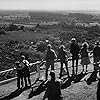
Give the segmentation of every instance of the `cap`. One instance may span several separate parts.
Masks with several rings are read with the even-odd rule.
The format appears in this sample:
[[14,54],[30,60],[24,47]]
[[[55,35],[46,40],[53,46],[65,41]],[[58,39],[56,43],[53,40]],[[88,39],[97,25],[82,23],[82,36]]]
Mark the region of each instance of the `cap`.
[[72,38],[71,41],[76,41],[76,39],[74,38]]
[[21,62],[17,61],[16,60],[15,64],[19,64]]

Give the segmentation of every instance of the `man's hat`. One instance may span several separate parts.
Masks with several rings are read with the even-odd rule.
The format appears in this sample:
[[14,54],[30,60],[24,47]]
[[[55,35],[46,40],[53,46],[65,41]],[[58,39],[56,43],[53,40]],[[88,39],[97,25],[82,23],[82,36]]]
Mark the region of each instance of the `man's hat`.
[[76,39],[74,38],[72,38],[71,41],[76,41]]
[[17,61],[16,60],[15,64],[19,64],[21,62]]

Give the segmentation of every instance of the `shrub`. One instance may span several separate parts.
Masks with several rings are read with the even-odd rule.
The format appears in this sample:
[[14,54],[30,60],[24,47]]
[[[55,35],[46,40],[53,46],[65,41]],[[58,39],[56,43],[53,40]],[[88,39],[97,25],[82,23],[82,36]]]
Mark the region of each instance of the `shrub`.
[[44,42],[41,42],[37,43],[37,47],[36,50],[39,51],[44,52],[46,50],[47,46],[48,45]]
[[5,35],[7,33],[3,30],[0,30],[0,35]]
[[13,24],[10,24],[7,28],[8,31],[14,31],[18,30],[18,26]]

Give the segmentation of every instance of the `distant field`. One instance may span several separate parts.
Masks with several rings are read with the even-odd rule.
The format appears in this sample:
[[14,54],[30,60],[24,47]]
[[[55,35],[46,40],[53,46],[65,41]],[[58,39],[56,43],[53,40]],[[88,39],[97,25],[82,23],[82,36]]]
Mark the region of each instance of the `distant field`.
[[48,35],[44,34],[38,33],[26,31],[27,32],[19,31],[14,31],[12,32],[7,32],[7,34],[5,35],[1,35],[0,38],[0,43],[9,41],[10,40],[17,41],[21,42],[26,41],[37,39],[42,39],[46,37]]

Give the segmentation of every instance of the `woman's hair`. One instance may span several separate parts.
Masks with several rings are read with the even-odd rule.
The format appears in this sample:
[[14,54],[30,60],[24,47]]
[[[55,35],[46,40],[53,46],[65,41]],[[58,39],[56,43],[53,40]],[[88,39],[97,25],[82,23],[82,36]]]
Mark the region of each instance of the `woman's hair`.
[[85,41],[82,45],[83,48],[88,48],[88,43],[86,42]]

